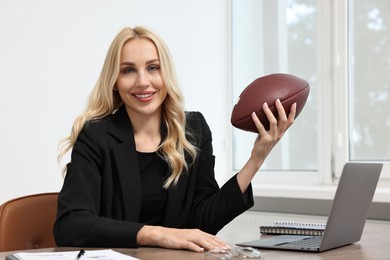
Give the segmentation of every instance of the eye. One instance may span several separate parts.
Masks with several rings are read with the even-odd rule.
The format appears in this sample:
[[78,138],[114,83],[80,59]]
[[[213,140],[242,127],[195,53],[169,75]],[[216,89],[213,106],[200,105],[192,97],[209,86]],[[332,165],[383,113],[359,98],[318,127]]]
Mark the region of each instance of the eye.
[[122,68],[121,72],[124,74],[128,74],[136,72],[134,71],[136,70],[132,67],[124,67],[126,68]]
[[157,71],[161,68],[160,67],[159,65],[152,64],[154,65],[150,65],[148,68],[149,71]]

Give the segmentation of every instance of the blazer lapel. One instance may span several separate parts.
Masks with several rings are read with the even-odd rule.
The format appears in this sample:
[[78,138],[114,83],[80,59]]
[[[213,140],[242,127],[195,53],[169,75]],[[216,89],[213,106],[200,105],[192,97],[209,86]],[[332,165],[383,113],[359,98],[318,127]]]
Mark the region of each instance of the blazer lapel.
[[136,150],[133,131],[130,120],[124,107],[122,105],[114,115],[108,130],[109,133],[121,141],[119,145],[114,146],[113,153],[115,159],[123,197],[123,204],[125,218],[126,220],[137,221],[139,217],[142,199],[141,181]]

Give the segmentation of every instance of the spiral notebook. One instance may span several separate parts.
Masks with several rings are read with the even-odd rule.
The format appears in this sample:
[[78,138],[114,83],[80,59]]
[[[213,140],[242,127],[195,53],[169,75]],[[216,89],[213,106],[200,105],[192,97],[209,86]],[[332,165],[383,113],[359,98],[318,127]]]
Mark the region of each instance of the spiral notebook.
[[260,226],[260,233],[263,234],[282,235],[280,234],[287,235],[298,235],[315,236],[319,236],[323,235],[325,228],[326,224],[322,223],[309,223],[303,222],[283,221],[275,221],[273,226]]
[[359,241],[362,235],[364,227],[376,188],[383,165],[382,163],[363,163],[349,162],[344,166],[334,198],[332,207],[322,236],[288,235],[277,235],[237,244],[239,246],[246,246],[258,248],[319,252],[325,251],[350,244]]

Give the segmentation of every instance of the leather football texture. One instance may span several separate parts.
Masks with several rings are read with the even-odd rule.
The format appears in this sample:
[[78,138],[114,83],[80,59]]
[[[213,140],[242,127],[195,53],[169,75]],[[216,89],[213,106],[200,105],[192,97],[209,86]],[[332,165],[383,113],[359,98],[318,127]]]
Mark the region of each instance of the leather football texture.
[[252,119],[251,115],[254,111],[267,131],[268,131],[270,126],[267,117],[262,108],[263,104],[266,102],[277,119],[278,115],[275,105],[276,100],[279,98],[288,116],[292,104],[297,103],[296,119],[301,112],[308,98],[310,90],[310,85],[306,80],[290,74],[277,73],[268,75],[258,78],[248,85],[241,93],[232,111],[231,118],[231,122],[234,127],[246,131],[258,133],[258,130]]

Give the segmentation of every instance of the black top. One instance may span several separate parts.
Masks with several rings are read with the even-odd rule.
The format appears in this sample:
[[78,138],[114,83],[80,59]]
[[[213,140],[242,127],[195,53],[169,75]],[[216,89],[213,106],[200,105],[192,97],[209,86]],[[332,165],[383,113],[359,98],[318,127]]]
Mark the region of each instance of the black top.
[[155,152],[151,153],[138,152],[138,161],[140,170],[142,186],[142,199],[139,222],[150,225],[163,225],[167,196],[167,190],[163,188],[164,182],[166,179],[168,167],[165,161]]

